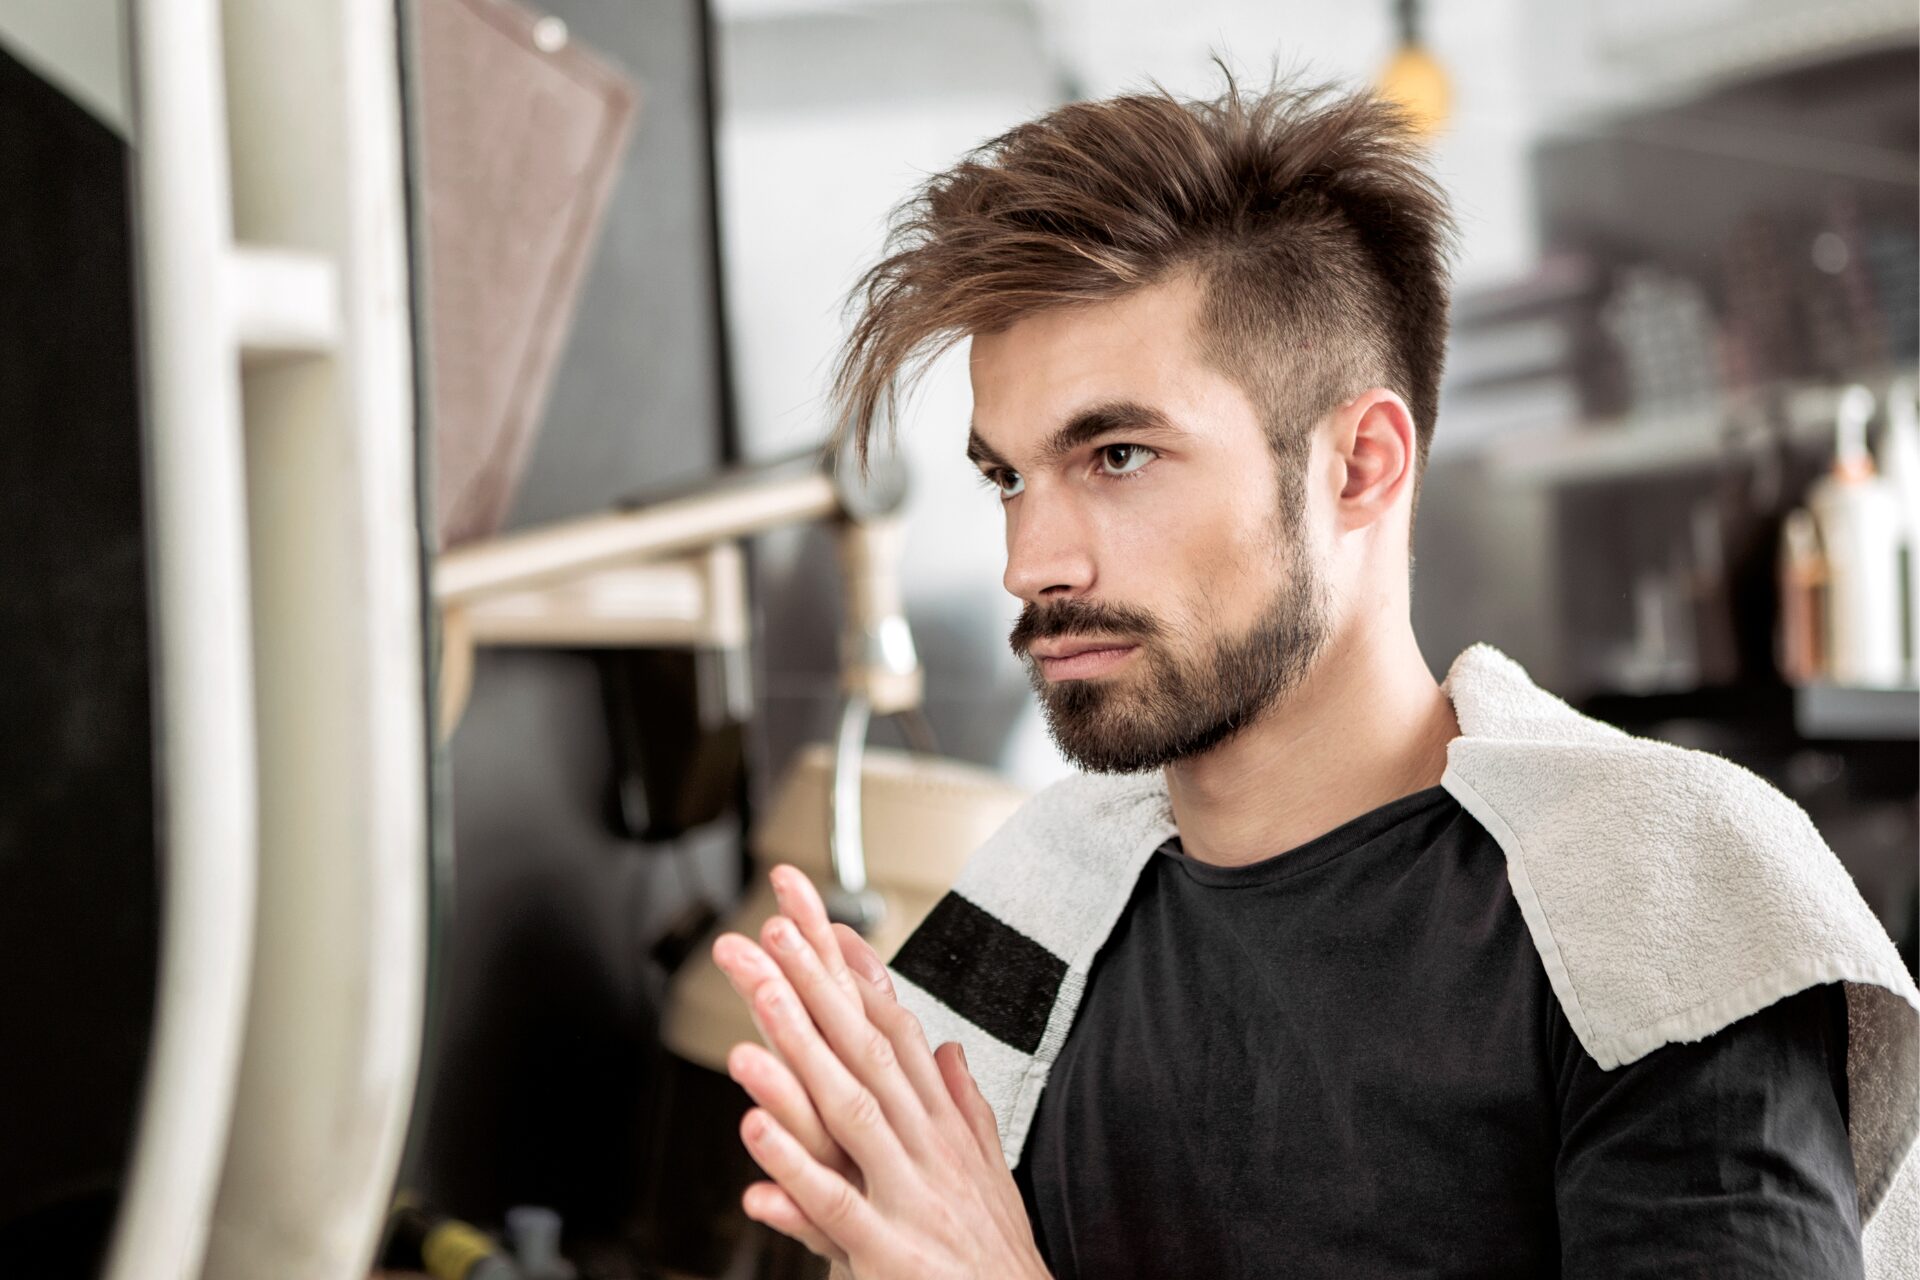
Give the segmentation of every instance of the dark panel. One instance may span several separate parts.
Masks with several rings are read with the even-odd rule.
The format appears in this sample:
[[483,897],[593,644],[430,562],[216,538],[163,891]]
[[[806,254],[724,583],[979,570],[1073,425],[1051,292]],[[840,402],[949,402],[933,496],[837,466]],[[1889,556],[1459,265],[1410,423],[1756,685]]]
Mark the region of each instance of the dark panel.
[[0,948],[0,1275],[88,1275],[109,1226],[130,1141],[151,1029],[157,946],[157,905],[143,496],[126,148],[116,135],[24,65],[0,52],[0,313],[0,566]]

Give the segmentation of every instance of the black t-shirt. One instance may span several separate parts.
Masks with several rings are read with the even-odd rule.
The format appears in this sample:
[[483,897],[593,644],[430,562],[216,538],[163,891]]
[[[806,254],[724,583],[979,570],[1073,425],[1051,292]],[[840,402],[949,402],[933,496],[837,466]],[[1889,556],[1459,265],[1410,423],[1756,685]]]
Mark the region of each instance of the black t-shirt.
[[1668,1045],[1614,1070],[1600,1070],[1567,1024],[1511,892],[1503,851],[1446,790],[1436,786],[1398,798],[1290,851],[1237,869],[1190,859],[1174,838],[1152,857],[1102,952],[1039,1105],[1016,1176],[1048,1264],[1058,1278],[1273,1277],[1727,1277],[1810,1280],[1862,1275],[1855,1176],[1846,1130],[1846,998],[1840,985],[1809,988],[1695,1043]]

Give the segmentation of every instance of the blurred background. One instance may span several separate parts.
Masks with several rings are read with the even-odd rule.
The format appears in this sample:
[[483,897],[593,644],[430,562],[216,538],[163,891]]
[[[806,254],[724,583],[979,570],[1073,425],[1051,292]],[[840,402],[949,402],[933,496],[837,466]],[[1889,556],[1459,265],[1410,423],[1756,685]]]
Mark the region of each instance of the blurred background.
[[1463,230],[1447,378],[1415,540],[1414,624],[1437,678],[1468,643],[1491,641],[1573,705],[1629,730],[1732,757],[1804,806],[1914,967],[1920,852],[1920,554],[1920,23],[1909,0],[1466,0],[1338,4],[1123,0],[246,0],[0,0],[0,546],[6,547],[0,738],[0,1276],[358,1275],[377,1265],[455,1276],[804,1276],[821,1270],[737,1209],[750,1170],[720,1055],[751,1032],[705,955],[714,932],[764,920],[766,866],[797,861],[886,949],[1021,797],[1066,773],[1005,638],[1018,606],[1002,589],[1002,514],[961,457],[969,409],[964,346],[939,361],[898,422],[899,453],[866,485],[815,460],[845,293],[881,248],[889,208],[968,149],[1056,104],[1147,86],[1213,97],[1222,58],[1250,83],[1280,72],[1377,86],[1417,107]]

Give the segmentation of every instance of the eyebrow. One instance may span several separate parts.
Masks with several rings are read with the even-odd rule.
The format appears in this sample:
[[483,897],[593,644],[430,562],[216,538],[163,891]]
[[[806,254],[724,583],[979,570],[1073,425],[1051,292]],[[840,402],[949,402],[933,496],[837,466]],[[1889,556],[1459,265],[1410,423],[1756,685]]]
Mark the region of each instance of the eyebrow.
[[[1099,404],[1079,411],[1053,433],[1041,446],[1037,463],[1043,470],[1096,438],[1118,431],[1143,431],[1176,436],[1185,434],[1169,417],[1157,408],[1136,401],[1118,400]],[[965,456],[977,467],[984,464],[1017,471],[971,426]]]

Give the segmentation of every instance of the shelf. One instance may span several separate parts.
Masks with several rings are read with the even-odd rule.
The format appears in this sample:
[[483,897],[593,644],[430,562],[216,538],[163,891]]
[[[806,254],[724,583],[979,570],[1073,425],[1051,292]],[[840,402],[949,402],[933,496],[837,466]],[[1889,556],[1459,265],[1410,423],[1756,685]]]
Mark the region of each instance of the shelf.
[[[1495,478],[1513,484],[1562,485],[1663,475],[1760,455],[1775,445],[1778,435],[1753,425],[1755,414],[1731,399],[1719,406],[1665,411],[1592,422],[1561,430],[1524,431],[1493,437],[1478,447]],[[1841,385],[1798,383],[1775,388],[1767,395],[1779,401],[1788,442],[1813,446],[1831,439]],[[1886,377],[1862,379],[1880,396],[1884,396]],[[1914,377],[1916,371],[1907,366],[1893,376]]]
[[1709,722],[1740,731],[1749,741],[1856,742],[1902,741],[1920,744],[1920,687],[1871,688],[1821,684],[1798,686],[1769,683],[1731,686],[1721,685],[1634,693],[1604,689],[1591,691],[1574,699],[1577,710],[1637,733],[1653,725],[1678,721]]
[[1512,483],[1547,485],[1573,484],[1663,473],[1708,466],[1744,451],[1739,438],[1724,433],[1722,415],[1713,411],[1691,411],[1587,425],[1560,431],[1524,432],[1497,437],[1484,444],[1483,453],[1495,478]]
[[1909,740],[1920,738],[1920,687],[1868,688],[1819,684],[1797,687],[1794,698],[1794,721],[1796,729],[1808,739],[1846,739]]
[[1601,10],[1597,24],[1601,57],[1631,73],[1643,90],[1655,86],[1691,89],[1777,75],[1817,62],[1838,60],[1862,52],[1911,43],[1915,20],[1910,0],[1748,0],[1705,7],[1649,3],[1645,0],[1615,0]]

